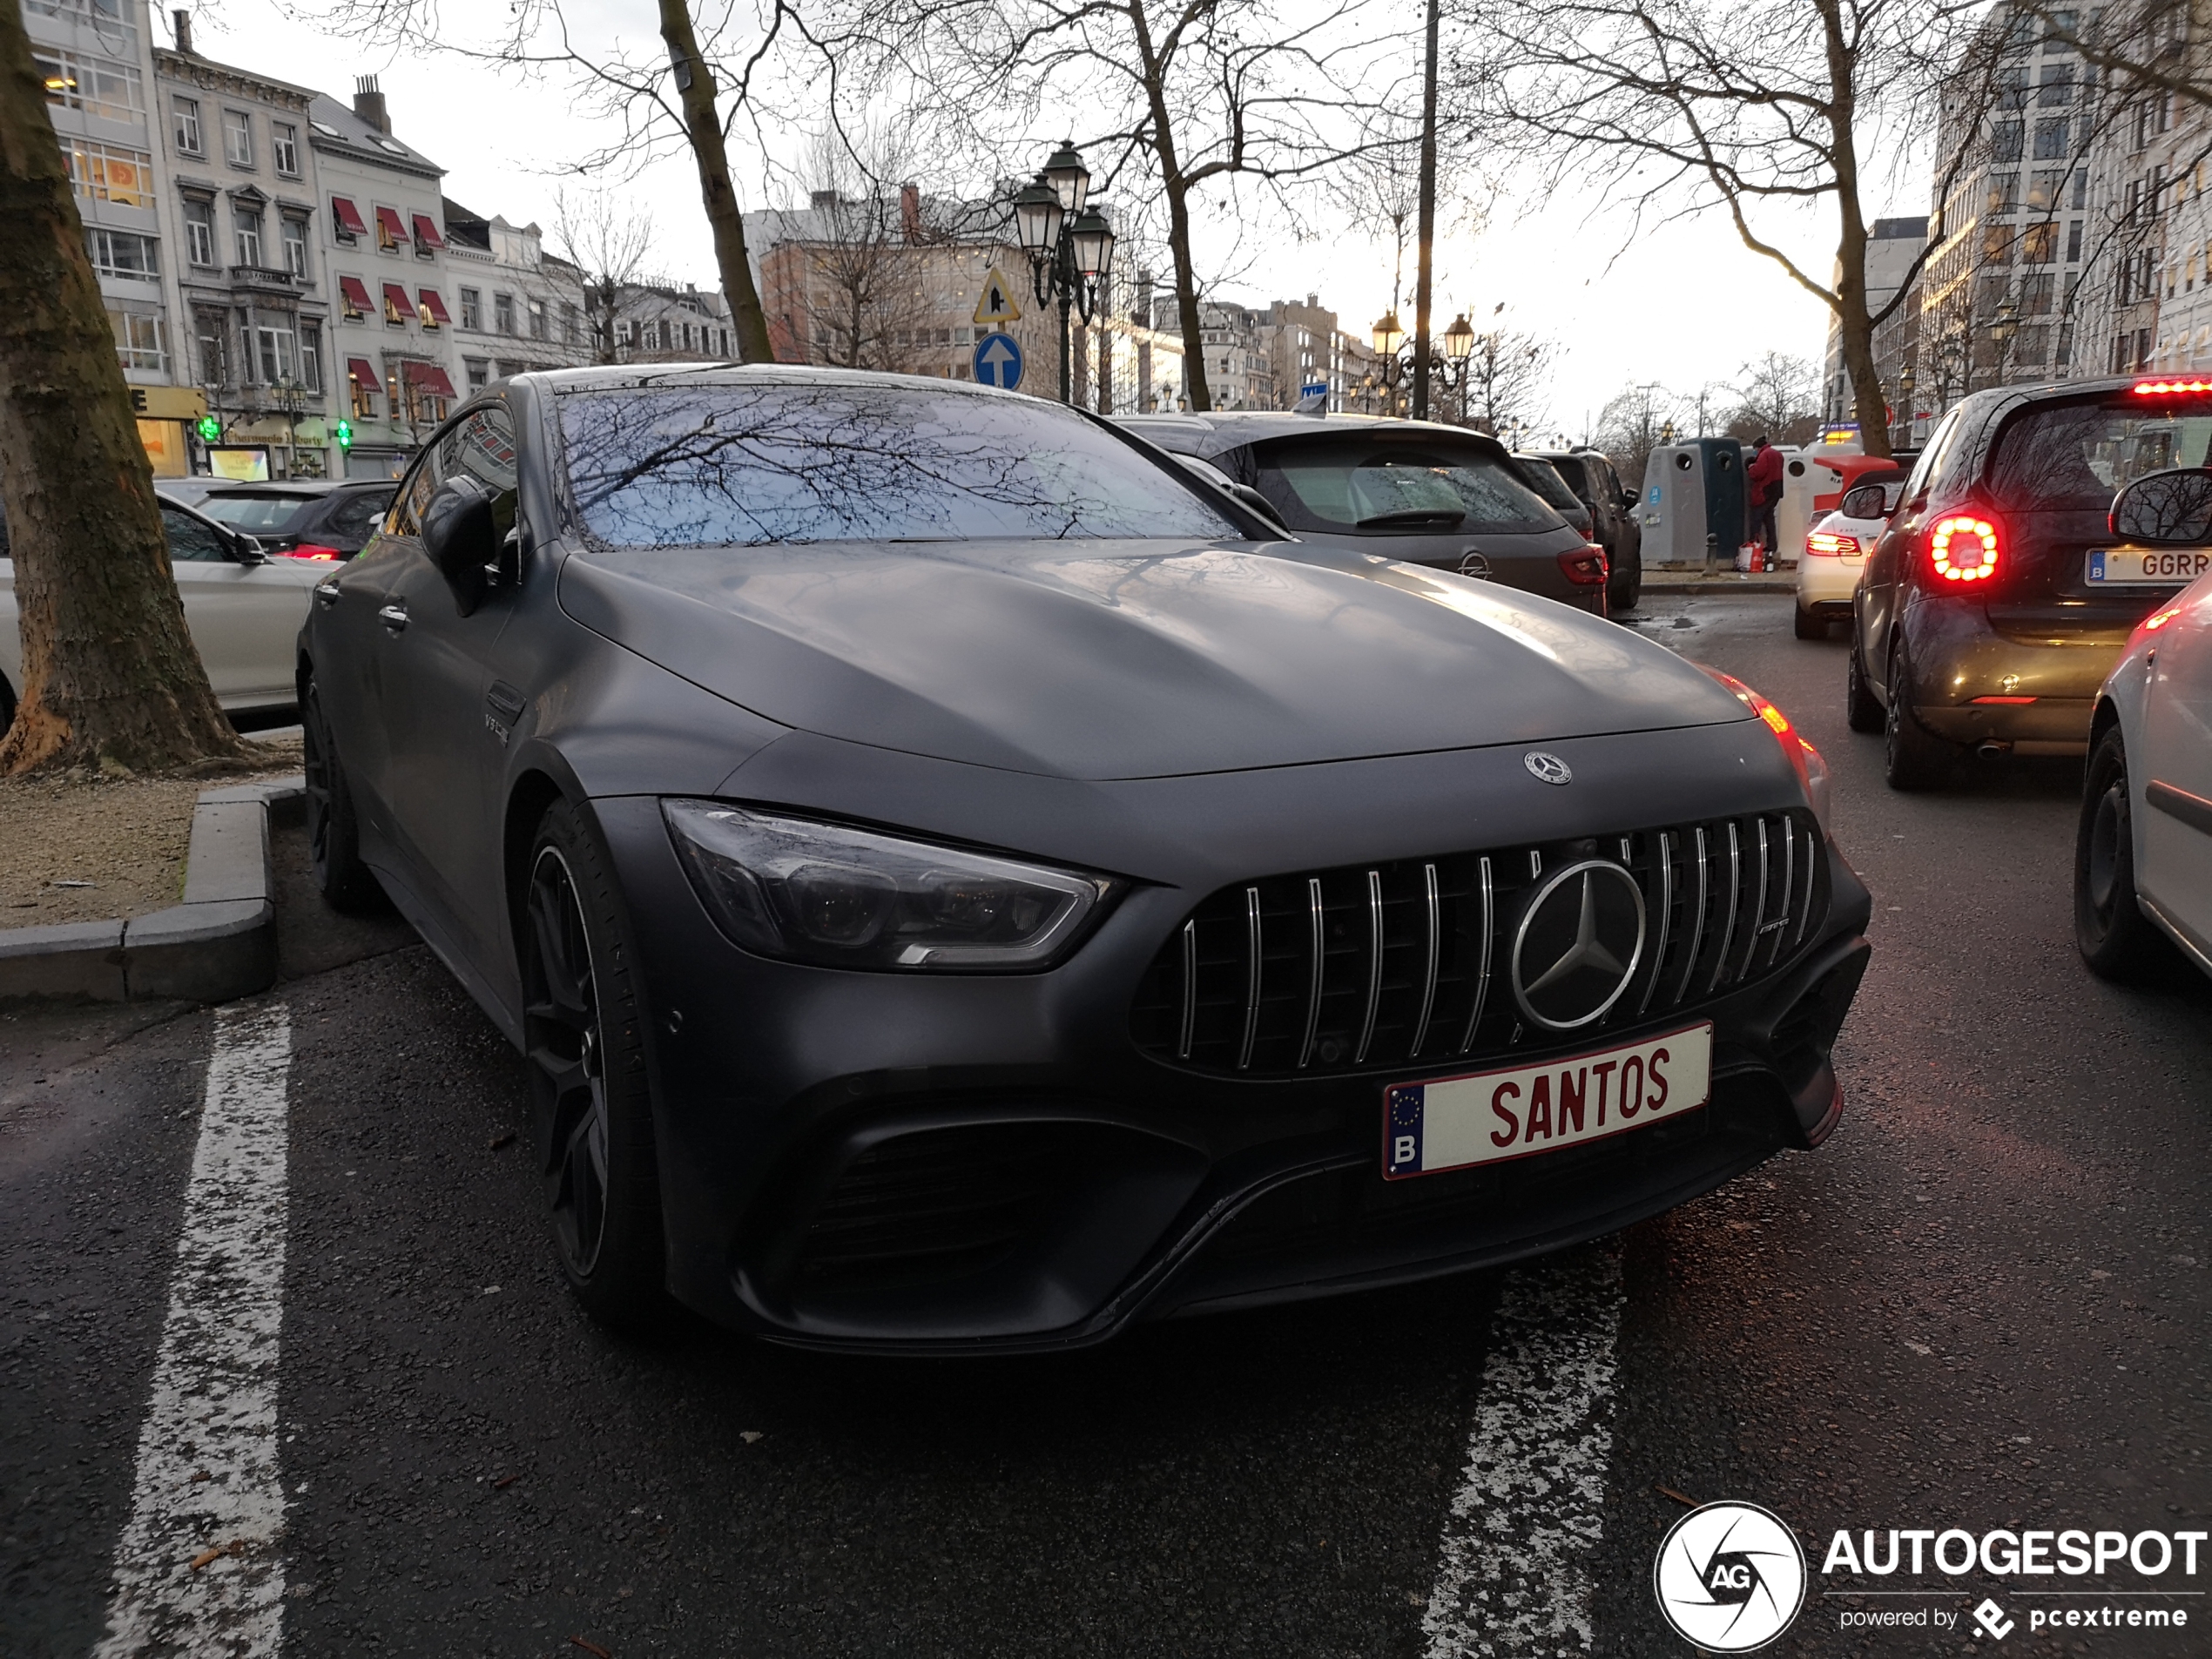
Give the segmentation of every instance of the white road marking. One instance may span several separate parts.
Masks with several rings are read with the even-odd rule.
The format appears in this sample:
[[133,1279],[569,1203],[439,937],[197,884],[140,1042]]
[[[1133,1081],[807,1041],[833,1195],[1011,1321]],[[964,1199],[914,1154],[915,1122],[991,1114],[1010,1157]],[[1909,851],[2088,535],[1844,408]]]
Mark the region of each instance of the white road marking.
[[117,1548],[107,1633],[94,1659],[177,1654],[264,1659],[280,1647],[284,1569],[280,1549],[284,1510],[277,1441],[278,1358],[287,1221],[287,1077],[290,1049],[287,1010],[280,1006],[217,1012],[199,1137],[185,1203],[167,1314],[138,1446],[132,1513]]
[[1447,1517],[1438,1568],[1424,1620],[1427,1659],[1553,1659],[1589,1653],[1593,1641],[1588,1557],[1601,1538],[1622,1289],[1618,1258],[1602,1245],[1516,1271],[1508,1278],[1494,1321],[1464,1471]]

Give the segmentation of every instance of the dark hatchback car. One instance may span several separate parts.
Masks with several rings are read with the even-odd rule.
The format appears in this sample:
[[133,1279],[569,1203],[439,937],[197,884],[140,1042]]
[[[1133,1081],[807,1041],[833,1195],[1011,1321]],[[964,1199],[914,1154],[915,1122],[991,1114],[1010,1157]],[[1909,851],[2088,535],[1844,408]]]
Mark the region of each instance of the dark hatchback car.
[[1435,423],[1347,415],[1312,416],[1285,412],[1116,416],[1116,423],[1169,451],[1201,459],[1264,498],[1278,520],[1301,541],[1488,579],[1603,615],[1606,582],[1604,555],[1538,493],[1495,439],[1467,429]]
[[1592,539],[1605,550],[1608,564],[1608,595],[1609,610],[1618,613],[1631,609],[1639,602],[1642,580],[1642,530],[1635,496],[1623,487],[1609,458],[1598,449],[1530,452],[1550,462],[1590,513],[1594,523]]
[[255,537],[269,554],[326,562],[343,561],[358,554],[388,510],[398,486],[385,479],[339,482],[306,481],[226,484],[208,491],[198,503],[200,512]]
[[638,1318],[666,1291],[710,1316],[786,1342],[965,1351],[1088,1344],[1144,1318],[1335,1292],[1515,1259],[1613,1231],[1828,1134],[1843,1106],[1828,1051],[1864,968],[1869,898],[1825,833],[1825,772],[1777,710],[1631,633],[1502,587],[1279,537],[1231,497],[1109,425],[1050,402],[930,381],[792,368],[673,367],[527,374],[477,395],[426,447],[381,537],[320,583],[300,649],[313,858],[324,891],[349,902],[382,886],[529,1061],[537,1156],[560,1262],[584,1305],[607,1318]]
[[1939,785],[1966,755],[2073,756],[2086,754],[2097,691],[2137,624],[2212,563],[2212,551],[2134,547],[2112,534],[2108,518],[2117,490],[2149,472],[2202,465],[2212,435],[2212,381],[2140,376],[1979,392],[1959,403],[1932,433],[1856,587],[1845,700],[1852,729],[1885,733],[1888,779],[1905,790]]

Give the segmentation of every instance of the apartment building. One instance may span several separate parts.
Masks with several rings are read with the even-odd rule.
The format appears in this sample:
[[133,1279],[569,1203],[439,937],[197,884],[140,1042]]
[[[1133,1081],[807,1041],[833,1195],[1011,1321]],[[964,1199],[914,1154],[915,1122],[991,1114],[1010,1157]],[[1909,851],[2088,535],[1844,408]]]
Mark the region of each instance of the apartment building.
[[455,286],[455,343],[460,357],[464,393],[479,390],[493,381],[523,372],[586,364],[592,361],[583,273],[574,264],[544,252],[541,227],[534,222],[517,227],[498,214],[484,219],[448,199],[442,202],[448,266]]

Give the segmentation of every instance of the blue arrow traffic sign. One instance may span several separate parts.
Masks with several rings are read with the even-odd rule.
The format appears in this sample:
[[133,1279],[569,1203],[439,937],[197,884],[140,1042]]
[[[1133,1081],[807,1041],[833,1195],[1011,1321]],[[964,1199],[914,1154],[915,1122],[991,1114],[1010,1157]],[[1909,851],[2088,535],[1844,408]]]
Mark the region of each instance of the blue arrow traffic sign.
[[1017,388],[1023,372],[1023,356],[1018,343],[1008,334],[995,331],[984,335],[975,345],[973,358],[974,380],[980,384],[1009,391]]

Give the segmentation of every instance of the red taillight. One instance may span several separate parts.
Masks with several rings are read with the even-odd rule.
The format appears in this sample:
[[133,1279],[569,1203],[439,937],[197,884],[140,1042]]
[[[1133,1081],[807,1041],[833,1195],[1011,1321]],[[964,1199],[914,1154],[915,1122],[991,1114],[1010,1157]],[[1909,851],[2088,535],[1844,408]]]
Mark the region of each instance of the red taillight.
[[1592,545],[1587,545],[1578,550],[1561,553],[1557,557],[1560,568],[1569,582],[1580,586],[1601,585],[1608,580],[1608,568],[1603,549]]
[[1829,531],[1813,531],[1808,535],[1805,548],[1807,556],[1858,557],[1861,553],[1861,548],[1856,537]]
[[2134,395],[2145,396],[2212,393],[2212,381],[2201,380],[2182,381],[2160,380],[2136,383],[2132,388]]
[[1928,548],[1931,570],[1941,581],[1962,584],[1985,580],[1994,575],[2000,558],[2000,534],[1995,525],[1987,519],[1970,513],[1940,518],[1931,529]]
[[281,556],[302,560],[335,562],[342,559],[343,556],[340,550],[326,545],[303,542],[287,550]]

